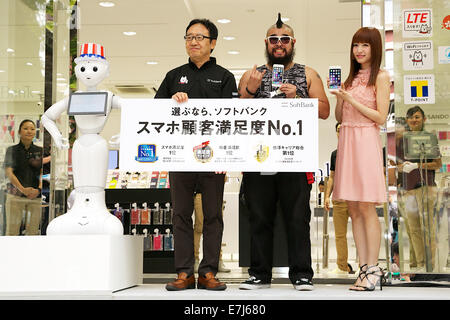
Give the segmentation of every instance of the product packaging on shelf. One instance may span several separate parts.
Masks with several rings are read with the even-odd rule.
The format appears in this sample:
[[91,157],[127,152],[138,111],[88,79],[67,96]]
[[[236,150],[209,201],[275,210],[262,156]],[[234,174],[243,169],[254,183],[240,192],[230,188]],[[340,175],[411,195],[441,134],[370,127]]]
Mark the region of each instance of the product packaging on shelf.
[[156,188],[167,188],[168,180],[168,172],[166,171],[161,171],[159,177],[158,183],[158,187]]
[[150,184],[150,188],[157,188],[159,175],[159,171],[153,171],[151,175]]
[[166,229],[166,233],[164,236],[164,251],[173,251],[174,249],[174,244],[173,235],[170,231],[170,229]]
[[114,215],[122,222],[123,222],[123,216],[124,212],[122,206],[121,208],[119,203],[117,203],[114,205],[116,209],[113,212]]
[[163,216],[161,211],[162,211],[158,202],[157,201],[154,205],[155,207],[156,208],[152,209],[152,224],[155,225],[162,225],[163,223]]
[[150,224],[151,220],[150,219],[150,211],[147,206],[147,202],[143,203],[143,208],[141,209],[140,218],[140,223],[143,224]]
[[159,233],[159,229],[155,228],[157,229],[154,229],[153,240],[153,250],[156,251],[162,251],[163,249],[163,241],[162,237]]
[[143,247],[144,251],[151,251],[152,249],[152,235],[150,235],[149,236],[147,228],[143,230],[144,235],[143,242]]
[[137,208],[137,204],[135,203],[133,203],[132,206],[133,208],[131,210],[131,219],[130,223],[133,225],[140,224],[140,209]]
[[163,211],[163,216],[164,224],[169,225],[167,224],[172,224],[173,210],[169,202],[168,201],[165,205],[166,208]]

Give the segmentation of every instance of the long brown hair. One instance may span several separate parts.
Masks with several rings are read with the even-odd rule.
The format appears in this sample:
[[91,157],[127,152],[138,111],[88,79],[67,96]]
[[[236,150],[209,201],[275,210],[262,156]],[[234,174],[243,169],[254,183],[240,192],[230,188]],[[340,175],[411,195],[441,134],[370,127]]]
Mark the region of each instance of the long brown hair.
[[381,63],[382,55],[382,42],[381,35],[378,29],[374,28],[366,27],[362,27],[355,33],[352,39],[350,50],[350,71],[348,76],[344,83],[346,89],[347,88],[351,87],[353,80],[358,73],[361,68],[361,64],[357,62],[355,58],[353,52],[353,45],[356,43],[369,43],[371,48],[371,68],[369,80],[367,86],[375,86],[377,76],[379,72]]

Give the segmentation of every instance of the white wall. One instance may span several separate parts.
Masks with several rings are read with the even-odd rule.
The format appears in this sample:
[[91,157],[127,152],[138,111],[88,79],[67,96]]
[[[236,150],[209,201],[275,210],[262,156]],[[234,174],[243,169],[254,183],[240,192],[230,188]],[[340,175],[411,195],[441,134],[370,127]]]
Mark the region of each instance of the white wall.
[[[347,76],[349,71],[350,57],[350,45],[353,34],[361,27],[361,6],[360,2],[351,2],[341,3],[336,0],[317,1],[309,0],[309,13],[305,22],[305,43],[307,47],[305,59],[305,63],[313,68],[319,73],[326,89],[326,80],[329,65],[338,65],[342,66],[342,77],[344,81]],[[319,121],[319,166],[325,171],[324,163],[330,160],[331,152],[337,148],[337,140],[335,132],[335,119],[334,112],[336,101],[335,97],[325,89],[330,103],[330,115],[328,119]]]

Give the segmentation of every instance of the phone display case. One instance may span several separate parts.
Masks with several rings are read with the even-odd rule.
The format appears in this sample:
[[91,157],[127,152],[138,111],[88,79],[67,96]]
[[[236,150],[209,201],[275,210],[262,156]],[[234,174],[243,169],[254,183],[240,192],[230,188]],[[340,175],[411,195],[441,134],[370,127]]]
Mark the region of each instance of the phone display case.
[[[123,209],[122,217],[122,221],[124,228],[124,234],[139,236],[143,238],[143,273],[171,273],[176,272],[174,265],[174,252],[169,240],[173,239],[172,211],[170,189],[166,188],[144,188],[140,189],[132,188],[119,188],[111,189],[105,188],[105,196],[106,204],[112,215],[116,211],[118,206]],[[152,214],[158,205],[159,218],[154,220],[158,225],[153,224],[153,219]],[[156,237],[154,230],[157,228],[163,232]],[[169,236],[168,238],[166,229],[170,229]],[[148,209],[149,215],[145,214]],[[156,238],[156,245],[153,243]],[[166,184],[168,186],[168,176]],[[152,172],[149,172],[149,178]],[[136,208],[139,213],[136,213]],[[132,215],[131,210],[134,210]],[[147,225],[147,218],[149,222]]]

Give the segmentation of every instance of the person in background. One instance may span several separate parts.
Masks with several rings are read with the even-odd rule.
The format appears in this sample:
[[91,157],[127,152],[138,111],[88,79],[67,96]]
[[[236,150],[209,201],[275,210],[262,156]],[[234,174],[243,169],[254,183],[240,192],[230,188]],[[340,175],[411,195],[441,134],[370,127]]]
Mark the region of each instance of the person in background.
[[[348,225],[349,213],[346,201],[339,201],[333,200],[333,222],[335,234],[335,240],[337,256],[337,268],[331,272],[337,274],[344,274],[353,273],[353,270],[351,266],[348,262],[347,226]],[[330,195],[332,194],[334,185],[335,168],[337,149],[332,152],[330,162],[330,174],[327,183],[325,194],[324,207],[328,213],[330,209]],[[336,123],[335,128],[337,137],[339,137],[340,123]]]
[[390,78],[388,72],[380,69],[382,54],[382,42],[380,32],[374,28],[362,27],[356,32],[351,40],[350,57],[350,70],[349,75],[340,89],[329,90],[337,97],[335,112],[336,120],[341,123],[337,151],[334,185],[333,200],[346,201],[352,222],[352,230],[359,258],[360,271],[355,283],[350,289],[358,291],[374,291],[378,283],[381,289],[384,278],[383,270],[378,266],[378,261],[381,239],[381,228],[376,209],[376,205],[387,202],[386,187],[383,165],[382,147],[379,126],[386,122],[390,99]]
[[322,180],[321,180],[318,185],[319,190],[318,195],[318,205],[321,206],[323,205],[322,200],[322,193],[324,193],[326,188],[325,185],[324,181]]
[[[274,222],[278,200],[280,202],[285,223],[288,244],[289,278],[296,290],[309,291],[314,289],[312,279],[314,274],[311,264],[310,224],[311,212],[309,203],[310,199],[311,185],[314,181],[313,173],[301,172],[281,172],[275,173],[243,172],[243,192],[250,215],[250,260],[249,277],[247,281],[241,283],[240,288],[245,290],[269,288],[271,284],[272,272]],[[293,29],[283,22],[279,13],[277,23],[269,27],[266,33],[265,44],[267,62],[261,66],[253,68],[244,73],[239,84],[240,98],[318,98],[318,117],[325,120],[329,114],[329,103],[320,77],[316,71],[309,67],[294,62],[295,48],[296,41]],[[283,83],[278,90],[272,90],[272,69],[274,64],[284,64]]]
[[[427,260],[426,247],[430,250],[431,266],[435,268],[436,246],[436,228],[433,215],[436,204],[438,190],[435,180],[435,172],[442,167],[442,159],[439,152],[439,156],[434,159],[427,159],[421,171],[419,168],[420,159],[413,159],[407,160],[405,157],[403,139],[399,139],[399,144],[397,150],[397,155],[399,178],[402,183],[401,197],[402,207],[401,213],[404,213],[407,229],[410,239],[410,246],[413,248],[416,265],[415,273],[426,272],[426,264]],[[426,132],[424,128],[426,120],[425,114],[420,106],[415,106],[408,109],[406,115],[406,132]],[[433,135],[433,144],[438,152],[438,138],[437,137]]]
[[38,235],[41,218],[41,181],[43,148],[32,144],[36,134],[36,128],[35,123],[31,120],[26,119],[20,123],[18,133],[20,140],[18,144],[8,147],[5,156],[5,160],[4,164],[6,177],[8,178],[5,208],[6,214],[6,235],[13,236],[19,235],[22,223],[25,223],[25,235]]
[[[202,198],[202,194],[196,187],[196,191],[194,195],[194,218],[195,216],[194,225],[194,255],[195,259],[194,268],[194,272],[198,272],[200,261],[200,245],[203,232],[203,219]],[[222,254],[222,250],[220,250],[218,272],[231,272],[231,270],[226,267],[223,261]]]
[[[222,211],[225,176],[223,172],[218,173],[210,172],[169,172],[171,196],[174,214],[173,221],[174,235],[176,280],[167,284],[166,289],[170,291],[175,291],[195,288],[194,262],[194,240],[192,215],[195,189],[198,188],[202,195],[203,223],[203,258],[199,266],[197,288],[211,290],[225,290],[227,285],[216,278],[218,267],[223,231],[223,220]],[[216,63],[216,59],[210,55],[216,46],[218,34],[217,28],[209,19],[193,19],[187,27],[184,38],[186,51],[189,57],[189,62],[168,72],[157,92],[155,98],[171,98],[180,103],[186,102],[190,98],[230,98],[237,97],[237,89],[235,79],[232,73]]]

